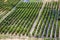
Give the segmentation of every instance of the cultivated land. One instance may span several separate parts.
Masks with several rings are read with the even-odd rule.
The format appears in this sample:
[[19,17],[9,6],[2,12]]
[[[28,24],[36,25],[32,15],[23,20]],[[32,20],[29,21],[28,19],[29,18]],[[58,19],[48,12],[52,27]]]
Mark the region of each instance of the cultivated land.
[[[55,38],[59,38],[60,34],[59,35],[60,31],[59,31],[59,26],[58,26],[60,24],[60,21],[59,22],[57,18],[58,18],[58,12],[57,12],[58,11],[58,5],[59,3],[58,2],[55,2],[53,1],[53,2],[50,2],[49,1],[45,3],[44,2],[38,2],[38,3],[37,2],[34,2],[32,3],[32,2],[31,3],[30,2],[29,3],[26,3],[26,2],[21,2],[19,1],[19,2],[17,2],[15,1],[15,3],[13,4],[13,2],[11,2],[11,4],[9,4],[9,6],[7,6],[8,4],[7,4],[8,3],[7,0],[4,1],[7,2],[7,3],[3,3],[3,5],[2,4],[0,5],[2,9],[3,8],[4,10],[9,10],[6,13],[5,11],[2,12],[4,15],[1,17],[1,19],[0,19],[0,38],[1,40],[48,40],[49,38],[54,38],[54,39],[50,39],[50,40],[54,40],[54,39],[56,40],[58,40],[58,39],[55,39]],[[3,6],[3,5],[6,5],[6,6]],[[11,5],[12,3],[13,5]],[[46,0],[47,1],[47,0]],[[1,13],[1,12],[0,13]],[[55,13],[55,14],[54,14]],[[36,25],[35,25],[36,24]]]

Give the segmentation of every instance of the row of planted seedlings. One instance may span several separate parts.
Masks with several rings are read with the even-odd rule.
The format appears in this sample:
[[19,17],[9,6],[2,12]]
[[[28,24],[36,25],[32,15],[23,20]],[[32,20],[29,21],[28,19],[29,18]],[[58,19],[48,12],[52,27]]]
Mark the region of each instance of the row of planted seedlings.
[[[45,11],[43,17],[44,17],[40,22],[40,26],[39,24],[40,30],[38,29],[39,30],[38,34],[39,32],[39,37],[44,37],[43,34],[43,33],[46,29],[44,31],[44,27],[46,27],[47,29],[48,23],[48,15],[47,17],[48,13],[49,12]],[[46,35],[46,34],[45,33],[45,35]]]
[[[38,36],[37,34],[35,34],[35,32],[37,33],[39,30],[38,29],[41,28],[39,27],[40,26],[40,24],[42,24],[42,21],[43,21],[44,17],[46,14],[44,12],[47,12],[43,10],[43,11],[40,17],[39,20],[33,32],[32,35],[34,35],[34,36],[37,35]],[[39,24],[39,22],[41,23]],[[36,32],[36,31],[38,31]],[[46,10],[46,9],[45,9]]]
[[[30,22],[28,22],[29,19],[26,20],[26,19],[29,16],[29,13],[28,13],[29,11],[27,13],[28,13],[28,15],[26,17],[24,17],[24,19],[23,19],[22,24],[20,26],[22,26],[23,29],[22,28],[19,34],[21,33],[22,31],[26,30],[24,28],[26,25],[29,25],[27,23],[30,23]],[[25,34],[25,32],[22,33]],[[33,15],[32,14],[30,16]],[[23,22],[24,20],[25,22]],[[26,21],[25,20],[26,20]],[[24,29],[24,30],[23,29]],[[17,32],[16,33],[17,33]]]
[[[20,10],[18,9],[18,10],[16,10],[16,12],[13,13],[13,15],[10,16],[10,18],[9,17],[7,19],[11,19],[8,22],[10,22],[9,26],[10,25],[10,28],[9,28],[9,34],[13,29],[15,24],[16,24],[16,21],[18,17],[16,17],[21,14],[22,16],[21,16],[21,19],[24,14],[23,14],[23,10],[27,11],[25,9],[22,9]],[[12,28],[11,26],[13,26]],[[22,12],[20,13],[20,12]],[[22,14],[21,13],[22,13]],[[11,25],[10,25],[11,24]],[[10,29],[11,28],[11,29]]]
[[47,33],[46,37],[50,37],[50,33],[52,28],[53,20],[52,16],[53,16],[51,12],[51,9],[49,12],[50,23],[48,24]]
[[42,3],[38,2],[39,3],[35,2],[22,2],[16,7],[18,7],[27,8],[25,7],[30,8],[41,8],[41,7],[43,3],[41,2]]
[[[54,38],[56,34],[55,33],[58,33],[54,31],[55,31],[57,26],[56,26],[56,17],[55,17],[56,16],[57,12],[56,13],[53,13],[54,12],[54,10],[52,10],[52,7],[50,11],[51,11],[50,14],[51,14],[50,17],[53,17],[51,18],[51,22],[50,23],[47,31],[47,37],[50,37],[50,36]],[[55,8],[58,8],[55,6]],[[58,11],[57,9],[56,11]],[[51,4],[53,6],[53,5]],[[53,12],[52,11],[53,11]],[[51,25],[50,25],[51,24]],[[57,35],[58,35],[58,34]]]
[[55,22],[54,17],[52,12],[50,13],[51,15],[51,21],[52,19],[51,24],[53,24],[49,27],[51,28],[49,32],[50,34],[49,33],[48,37],[52,37],[53,36],[54,38],[54,35],[51,34],[53,34],[54,22]]
[[[25,27],[27,29],[27,27],[28,27],[28,30],[26,30],[27,31],[27,35],[31,27],[31,28],[33,23],[29,22],[30,18],[33,18],[31,19],[32,22],[34,22],[34,20],[35,20],[38,14],[38,13],[35,13],[38,12],[38,9],[36,9],[36,12],[35,9],[31,9],[29,10],[29,9],[26,9],[22,11],[23,13],[20,13],[21,11],[20,10],[22,9],[19,10],[20,12],[17,11],[13,13],[13,15],[11,15],[6,18],[6,20],[4,20],[6,23],[3,24],[0,30],[2,31],[0,33],[7,33],[8,32],[8,33],[12,33],[12,34],[16,31],[15,29],[19,27],[22,27],[21,29],[19,29],[19,30],[17,29],[19,31],[19,34],[20,34],[20,32],[25,31],[25,29],[23,31],[22,28],[24,28]],[[28,27],[29,26],[28,23],[32,23],[30,24],[31,26],[30,27]],[[28,18],[29,15],[30,15],[30,17]],[[26,22],[24,23],[24,21]],[[22,24],[20,25],[20,23]],[[23,25],[23,23],[25,24]],[[6,24],[5,26],[4,24]],[[9,26],[7,27],[7,25]],[[20,26],[18,26],[19,24]],[[27,26],[27,27],[25,27],[25,26]],[[24,34],[25,32],[23,32]],[[30,11],[30,10],[32,10]],[[30,12],[28,13],[28,12]],[[30,14],[31,13],[31,15]],[[32,14],[34,14],[32,15]],[[18,16],[20,16],[18,17]],[[31,16],[33,16],[31,17]],[[25,17],[27,17],[25,18]],[[33,21],[32,20],[33,19]],[[22,20],[24,20],[22,21]],[[7,21],[9,21],[7,22]],[[32,11],[33,10],[33,11]],[[31,11],[32,11],[32,12]],[[35,12],[34,11],[35,11]],[[14,15],[15,14],[15,15]],[[28,14],[28,15],[27,15]],[[7,20],[8,19],[8,20]],[[19,20],[20,20],[20,21]],[[26,20],[26,21],[25,20]],[[19,21],[19,22],[18,21]],[[18,22],[18,23],[17,23]],[[28,22],[28,23],[27,22]],[[8,24],[9,24],[9,25]],[[26,25],[27,24],[27,25]],[[3,26],[4,25],[4,26]],[[27,26],[28,25],[28,26]],[[24,27],[23,27],[24,26]],[[20,31],[19,30],[20,30]],[[17,33],[17,32],[16,33]]]
[[58,3],[53,3],[52,6],[53,4],[52,12],[54,19],[54,27],[52,33],[53,31],[52,36],[53,37],[59,37],[59,29],[57,21],[58,23]]
[[[11,26],[12,30],[11,28],[9,33],[12,33],[12,35],[17,27],[18,22],[20,19],[20,22],[18,23],[24,22],[22,20],[25,15],[24,12],[22,12],[25,10],[25,11],[26,13],[27,8],[26,11],[25,8],[23,11],[21,11],[19,12],[17,16],[18,16],[15,22],[12,26],[12,28]],[[21,14],[19,13],[21,12]],[[19,25],[20,25],[21,24],[19,24]],[[14,28],[15,29],[13,29],[13,28]]]
[[[11,24],[9,29],[9,33],[11,33],[14,30],[14,28],[17,28],[15,26],[17,24],[18,21],[18,19],[20,15],[23,15],[21,14],[23,12],[23,10],[25,10],[25,9],[21,9],[14,14],[17,14],[16,17],[14,17],[15,18],[15,20],[13,19],[13,22],[15,22],[12,25]],[[20,12],[21,12],[21,13]],[[23,14],[24,15],[24,14]],[[22,18],[22,17],[21,18]],[[12,22],[12,21],[11,22]]]
[[[50,21],[51,17],[50,19],[50,14],[48,13],[50,10],[51,9],[46,9],[45,16],[44,20],[41,22],[43,22],[41,27],[40,34],[41,37],[46,37],[47,33],[47,31]],[[47,12],[47,10],[48,10],[48,11]]]
[[[57,29],[56,27],[58,27],[58,26],[56,26],[57,23],[55,22],[57,21],[56,18],[57,17],[56,14],[58,14],[56,11],[59,11],[57,9],[58,6],[55,4],[54,5],[51,4],[53,6],[53,8],[51,8],[51,10],[52,12],[51,12],[53,17],[52,17],[53,21],[52,22],[54,23],[52,24],[53,26],[52,26],[52,29],[51,29],[51,26],[49,30],[51,29],[53,31],[51,33],[52,36],[51,37],[55,38],[54,37],[58,37],[57,35],[59,34],[56,35],[57,32],[56,32],[56,29]],[[48,37],[50,36],[50,31]],[[54,9],[53,11],[52,9]],[[55,10],[55,12],[54,11]]]
[[56,24],[56,28],[55,33],[56,37],[59,37],[59,31],[58,20],[58,3],[56,6],[56,11],[57,9],[55,16]]
[[[20,2],[20,6],[18,4],[17,8],[19,6],[20,7],[25,7],[26,6],[27,8],[29,5],[29,8],[41,8],[42,4],[43,3],[37,3],[33,2],[35,3],[31,3],[30,2],[28,3],[24,2],[26,3],[22,2],[22,6]],[[12,5],[11,5],[3,4],[9,7],[13,6],[12,7],[14,6]],[[35,5],[33,6],[32,4],[33,4]],[[9,9],[8,7],[7,9]],[[36,7],[36,5],[37,5],[37,6]],[[5,6],[4,7],[5,9]],[[11,9],[11,8],[10,7],[10,9]],[[25,6],[24,6],[24,5],[25,5]]]
[[[50,10],[46,13],[48,13],[48,17],[47,15],[48,19],[46,22],[46,26],[44,27],[47,27],[43,29],[45,29],[43,33],[43,36],[46,37],[51,37],[49,36],[51,31],[53,22],[52,14],[51,9],[48,4],[47,6],[47,10]],[[49,31],[50,29],[50,33]],[[48,34],[49,32],[49,35]]]
[[[21,25],[23,25],[24,21],[23,18],[24,20],[24,16],[20,22],[21,22]],[[24,14],[26,17],[27,12],[26,14]],[[14,32],[15,31],[11,32],[14,33]],[[22,27],[24,26],[20,26]],[[26,8],[26,10],[27,10],[27,9]],[[25,10],[25,12],[26,12],[26,11]],[[15,24],[18,25],[16,27],[19,25]],[[15,27],[15,29],[16,29],[16,28]]]
[[[51,19],[52,20],[51,22],[51,25],[49,23],[48,32],[47,33],[48,34],[47,37],[50,37],[50,35],[51,33],[50,33],[53,27],[53,31],[52,31],[52,37],[55,37],[55,34],[54,33],[55,33],[55,30],[56,30],[55,27],[56,26],[56,21],[55,20],[56,19],[55,16],[57,13],[55,14],[52,12],[50,13],[51,14],[50,17],[52,17],[53,16],[53,18]],[[52,21],[54,23],[52,27]],[[55,8],[57,8],[56,6]],[[55,19],[53,19],[54,17]],[[52,5],[52,4],[51,4]],[[53,19],[53,20],[52,19]],[[51,27],[50,26],[51,26]],[[54,27],[53,26],[54,26]],[[50,31],[49,31],[50,30]],[[54,33],[53,33],[54,32]]]
[[[35,27],[34,31],[33,31],[32,35],[35,36],[35,32],[37,28],[38,27]],[[37,23],[37,25],[35,25],[37,26],[43,14],[42,13]]]
[[48,14],[49,17],[47,17],[46,25],[45,26],[42,37],[47,37],[45,36],[49,33],[47,31],[49,27],[50,20],[51,18],[50,19],[50,14],[48,12],[49,16]]
[[[18,11],[16,10],[15,14],[9,16],[5,19],[9,19],[8,22],[10,21],[11,23],[13,19],[14,20],[16,18],[17,14],[16,12]],[[9,25],[10,25],[10,24],[9,23]]]
[[[22,13],[21,15],[19,15],[19,16],[21,16],[20,18],[22,17],[21,15],[23,15],[23,12],[26,12],[27,11],[27,13],[30,11],[27,11],[27,8],[26,11],[25,11],[25,9],[22,10],[21,8],[15,11],[17,11],[11,14],[10,16],[7,17],[1,24],[2,25],[0,30],[2,31],[0,33],[3,33],[4,32],[6,34],[6,33],[10,33],[13,29],[14,28],[14,30],[16,29],[17,27],[14,28],[15,24],[17,24],[17,21],[16,21],[18,17],[18,14],[21,12]],[[23,18],[21,20],[23,24],[23,21],[22,20],[23,20]],[[27,15],[27,14],[24,14],[24,15]],[[35,19],[34,17],[31,17]],[[37,10],[35,12],[37,12]],[[14,33],[14,31],[12,33]],[[34,11],[33,11],[32,14]],[[24,17],[25,18],[25,16]],[[7,27],[7,26],[9,26]],[[28,33],[29,31],[27,33]],[[32,9],[31,10],[32,10]],[[35,9],[34,9],[35,10]],[[21,11],[20,10],[21,10]],[[19,11],[20,11],[20,12]],[[31,12],[30,13],[31,13]],[[35,14],[34,14],[35,15]],[[37,15],[37,14],[36,14]],[[28,16],[27,16],[28,17]],[[35,16],[36,17],[36,16]],[[32,19],[31,20],[32,20]],[[33,20],[34,21],[34,20]],[[31,24],[32,25],[32,24]],[[30,28],[31,28],[31,27]]]
[[[35,33],[39,30],[37,30],[39,27],[36,27],[40,25],[39,23],[41,19],[43,19],[42,16],[46,15],[44,14],[44,12],[47,12],[45,11],[47,9],[43,10],[43,12],[41,13],[41,16],[39,18],[38,22],[37,22],[37,24],[32,34],[32,36],[37,36],[38,37],[38,34]],[[41,24],[42,24],[42,23]],[[37,31],[36,30],[37,30]]]
[[[23,27],[23,29],[22,28],[19,34],[21,33],[22,34],[24,35],[26,30],[27,31],[26,29],[28,27],[28,24],[30,24],[29,19],[27,19],[26,21],[23,19],[25,22],[22,21],[22,25],[24,25],[22,26]],[[29,15],[27,15],[27,18]],[[23,33],[21,32],[24,31]],[[30,32],[28,31],[27,33]],[[27,12],[28,13],[28,12]],[[32,15],[32,14],[31,15]],[[25,18],[25,17],[24,17]],[[32,19],[31,19],[32,20]],[[24,23],[24,24],[23,24]],[[20,25],[21,26],[21,25]],[[26,27],[25,26],[26,26]],[[24,27],[25,27],[25,28]],[[24,29],[24,30],[23,30]],[[16,33],[17,33],[17,32]]]
[[[52,25],[51,24],[53,24],[51,22],[52,17],[51,17],[52,14],[51,14],[51,11],[50,11],[51,10],[50,7],[48,5],[46,5],[46,9],[47,9],[46,11],[49,10],[47,13],[48,13],[47,18],[48,20],[46,21],[46,25],[44,29],[43,35],[44,37],[48,37],[48,31],[51,28]],[[52,6],[50,4],[49,5]],[[51,23],[51,24],[50,23]]]
[[[34,11],[32,12],[33,13],[31,17],[32,19],[31,19],[32,21],[30,22],[31,23],[30,26],[26,28],[30,28],[27,30],[27,36],[30,31],[31,28],[32,28],[32,26],[37,16],[34,15],[38,15],[38,12],[39,10],[38,11],[36,10],[35,12]],[[36,13],[37,13],[37,14]],[[34,18],[33,18],[34,17]],[[29,18],[30,19],[30,18]],[[29,21],[30,21],[30,20]]]
[[[8,24],[9,23],[9,26],[10,24],[12,25],[15,21],[13,21],[17,17],[18,14],[17,12],[21,11],[21,12],[26,9],[18,9],[18,10],[16,10],[16,12],[13,13],[8,16],[3,22],[7,22],[5,24],[7,23]],[[13,23],[11,24],[11,22]],[[3,24],[2,22],[1,24]],[[3,27],[1,28],[2,29]],[[13,22],[12,21],[13,21]],[[4,25],[5,26],[5,25]]]
[[[40,23],[41,23],[42,26],[40,26],[40,28],[38,27],[39,26],[39,23],[37,27],[35,27],[34,31],[33,31],[32,35],[36,35],[37,37],[41,37],[42,36],[42,37],[50,37],[50,35],[51,33],[50,32],[51,32],[51,30],[53,28],[53,32],[56,32],[54,31],[55,30],[55,27],[52,26],[53,23],[54,23],[54,26],[56,26],[56,21],[55,22],[53,18],[55,18],[55,15],[51,12],[51,8],[49,9],[49,5],[51,6],[50,4],[45,7],[47,9],[43,11],[47,11],[48,10],[48,12],[45,13],[47,16],[46,19],[41,21]],[[54,33],[52,33],[52,37],[55,37],[55,34]],[[43,17],[40,18],[40,20],[43,19]],[[34,34],[36,32],[37,34]],[[57,8],[56,6],[55,8]],[[45,15],[43,15],[44,17]],[[38,30],[38,28],[40,29]],[[44,23],[43,23],[44,20]],[[54,17],[52,18],[52,17]],[[47,19],[49,19],[47,20]],[[41,29],[41,28],[43,28]],[[43,30],[45,30],[43,31]],[[40,33],[39,32],[40,31]],[[47,6],[48,6],[48,7]],[[46,21],[45,20],[46,20]],[[45,24],[44,24],[45,23]],[[39,33],[39,34],[38,34]],[[40,34],[40,35],[39,35]],[[58,34],[57,35],[58,35]]]
[[[16,10],[16,12],[14,12],[14,14],[10,14],[7,18],[5,18],[5,20],[3,20],[3,22],[1,23],[1,26],[0,29],[2,31],[5,30],[5,28],[9,28],[7,27],[8,24],[8,26],[11,24],[12,25],[16,20],[15,18],[16,18],[16,16],[19,14],[17,12],[18,12],[18,10]],[[6,26],[6,27],[3,26]],[[12,23],[12,24],[11,23]],[[1,32],[0,33],[1,33]]]

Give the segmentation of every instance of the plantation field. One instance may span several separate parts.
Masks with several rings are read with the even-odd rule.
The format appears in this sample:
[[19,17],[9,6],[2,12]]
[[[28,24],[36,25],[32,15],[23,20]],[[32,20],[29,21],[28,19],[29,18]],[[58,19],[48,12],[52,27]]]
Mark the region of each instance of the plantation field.
[[[59,31],[60,21],[58,21],[58,11],[59,3],[57,2],[52,1],[54,2],[46,2],[45,4],[42,2],[22,2],[19,0],[18,1],[16,0],[11,1],[13,0],[7,0],[6,2],[2,2],[4,1],[2,0],[0,2],[0,13],[3,13],[1,14],[3,15],[0,14],[0,35],[1,33],[0,37],[4,37],[2,38],[8,37],[6,38],[10,37],[9,38],[13,36],[14,37],[15,36],[22,37],[20,36],[24,37],[23,36],[35,38],[59,38]],[[48,39],[43,39],[46,40],[50,40]],[[55,39],[50,39],[53,40]],[[34,0],[30,0],[32,1]],[[35,21],[37,20],[37,22]],[[33,28],[33,32],[32,30]],[[35,23],[36,22],[36,25]],[[8,36],[9,35],[11,36]]]

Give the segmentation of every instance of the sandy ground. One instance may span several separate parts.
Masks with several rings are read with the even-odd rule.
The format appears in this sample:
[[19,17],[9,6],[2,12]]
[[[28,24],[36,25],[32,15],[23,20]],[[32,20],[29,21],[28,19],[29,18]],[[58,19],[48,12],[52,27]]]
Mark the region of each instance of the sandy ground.
[[57,0],[46,0],[44,1],[50,2],[55,1],[59,1]]
[[[25,36],[20,36],[20,37],[12,35],[6,34],[7,35],[1,34],[0,33],[0,37],[4,37],[5,38],[0,38],[0,40],[43,40],[43,38],[37,38]],[[8,37],[8,35],[9,35],[9,36]],[[7,38],[6,39],[6,37],[7,37]]]
[[0,15],[2,15],[6,13],[7,11],[2,12],[4,11],[0,11]]
[[44,40],[42,39],[0,39],[1,40]]
[[7,2],[7,0],[4,0],[4,2]]

